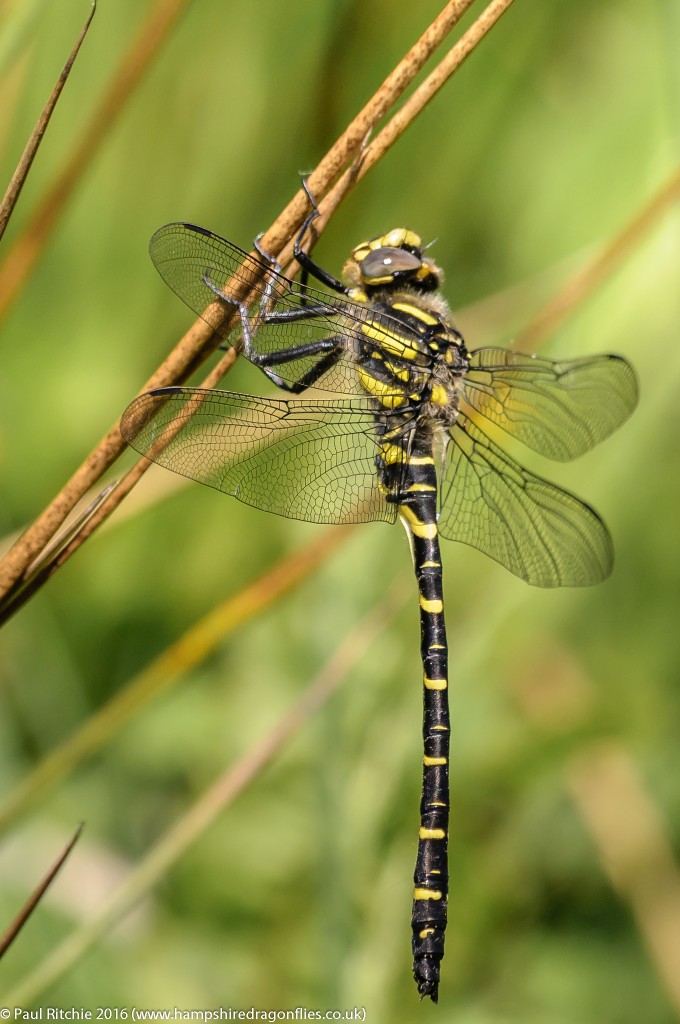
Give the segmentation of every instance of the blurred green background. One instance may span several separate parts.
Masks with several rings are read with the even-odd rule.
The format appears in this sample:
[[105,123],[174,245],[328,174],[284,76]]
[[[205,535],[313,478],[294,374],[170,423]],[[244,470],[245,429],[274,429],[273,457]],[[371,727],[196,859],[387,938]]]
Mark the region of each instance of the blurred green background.
[[[417,604],[413,596],[349,674],[341,691],[179,861],[140,906],[41,998],[45,1006],[365,1008],[370,1022],[455,1019],[459,1024],[674,1021],[680,1016],[643,934],[647,912],[667,908],[667,954],[678,959],[673,868],[658,874],[653,833],[630,805],[634,869],[652,882],[638,900],[613,887],[578,794],[601,792],[588,774],[604,740],[629,767],[672,844],[680,843],[679,416],[680,242],[675,208],[542,350],[565,357],[612,350],[630,358],[640,374],[642,403],[629,425],[573,466],[531,465],[594,503],[611,528],[618,557],[613,577],[597,589],[546,593],[532,590],[474,551],[449,544],[443,554],[452,669],[453,737],[450,923],[439,1010],[418,1002],[410,975],[410,902],[420,782],[420,679]],[[0,427],[0,530],[11,535],[40,512],[193,319],[158,277],[145,251],[152,231],[169,220],[194,220],[247,247],[298,188],[298,171],[311,167],[437,12],[439,3],[261,1],[244,5],[208,0],[190,7],[117,122],[58,225],[28,285],[1,326]],[[639,210],[679,162],[680,8],[675,0],[585,0],[548,4],[519,0],[411,129],[342,205],[317,248],[319,262],[338,272],[352,244],[402,223],[437,241],[433,252],[447,273],[446,292],[470,347],[509,343],[555,287]],[[396,578],[411,587],[408,549],[401,530],[375,524],[356,531],[313,577],[243,628],[16,823],[0,849],[0,922],[9,921],[80,819],[88,826],[74,858],[1,966],[5,992],[85,919],[201,792],[275,723]],[[5,791],[198,618],[290,552],[313,541],[321,528],[270,517],[198,486],[187,486],[131,517],[115,517],[4,631],[0,643],[0,773]],[[6,181],[87,11],[86,3],[24,3],[0,7],[2,181]],[[100,0],[98,12],[3,243],[7,248],[64,162],[151,2]],[[226,386],[262,393],[262,376],[239,363]],[[151,498],[169,477],[154,467],[140,489]],[[621,811],[621,793],[605,779],[601,806]]]

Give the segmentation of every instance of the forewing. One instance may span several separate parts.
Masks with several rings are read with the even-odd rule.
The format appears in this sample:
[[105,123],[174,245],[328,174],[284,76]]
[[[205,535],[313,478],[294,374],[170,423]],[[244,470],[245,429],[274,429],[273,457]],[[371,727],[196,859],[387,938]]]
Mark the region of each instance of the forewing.
[[[256,258],[207,229],[184,223],[171,223],[158,230],[150,241],[150,255],[161,276],[175,293],[222,337],[236,346],[242,335],[240,318],[229,303],[220,300],[217,294],[221,289],[228,298],[249,305],[249,319],[254,351],[261,356],[306,346],[330,337],[337,339],[341,358],[314,382],[315,387],[346,394],[364,394],[356,374],[355,360],[362,340],[383,330],[393,336],[390,350],[395,360],[399,360],[399,336],[410,338],[409,329],[391,317],[350,302],[329,292],[310,287],[303,290],[264,261]],[[318,354],[305,354],[274,366],[274,371],[287,383],[296,383],[304,378],[321,358]],[[267,310],[293,317],[290,323],[263,317],[260,300],[265,287],[269,288]],[[405,366],[413,365],[412,358]]]
[[606,438],[626,420],[637,404],[638,393],[635,373],[626,359],[612,355],[603,355],[568,361],[557,361],[498,348],[483,348],[471,353],[470,368],[463,382],[464,401],[469,405],[468,414],[476,423],[482,417],[537,452],[557,461],[567,461],[585,452]]
[[443,537],[464,542],[480,550],[532,585],[543,587],[580,586],[598,583],[610,574],[613,562],[612,543],[606,527],[595,511],[570,493],[527,471],[497,446],[465,415],[461,414],[452,428],[441,486],[440,532]]
[[353,400],[317,403],[264,399],[208,389],[168,388],[149,392],[134,400],[120,420],[123,439],[142,455],[179,474],[232,495],[247,504],[282,516],[318,523],[344,524],[374,520],[395,521],[395,507],[386,501],[376,484],[375,456],[378,450],[374,417],[368,402]]

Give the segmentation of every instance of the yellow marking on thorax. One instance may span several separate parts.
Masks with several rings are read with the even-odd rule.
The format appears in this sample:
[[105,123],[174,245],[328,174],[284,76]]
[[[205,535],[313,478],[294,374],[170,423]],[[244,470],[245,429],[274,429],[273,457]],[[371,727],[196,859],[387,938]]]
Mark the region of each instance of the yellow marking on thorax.
[[446,388],[441,385],[436,385],[431,388],[430,401],[437,405],[445,406],[449,405],[449,396]]
[[424,679],[424,684],[425,688],[435,690],[445,690],[447,687],[447,679],[432,679],[425,676]]
[[396,302],[391,305],[392,309],[408,314],[419,320],[426,325],[431,326],[435,326],[439,321],[420,308],[405,302]]
[[443,895],[441,891],[425,889],[426,888],[415,888],[413,896],[414,900],[440,900]]
[[407,399],[402,395],[394,394],[394,386],[379,380],[362,368],[358,368],[358,374],[361,385],[367,393],[374,396],[385,408],[394,409],[407,403]]
[[437,599],[429,600],[420,596],[419,602],[421,607],[425,612],[432,613],[441,613],[443,610],[443,603],[441,599]]
[[384,357],[375,353],[372,355],[375,355],[382,360],[387,370],[400,380],[406,383],[410,380],[411,373],[407,367],[401,368],[397,365],[384,359]]
[[402,518],[407,524],[415,536],[427,539],[434,539],[437,535],[437,526],[436,522],[430,523],[425,523],[421,521],[410,506],[401,505],[399,508],[399,513]]
[[424,765],[429,766],[444,765],[448,762],[445,757],[430,757],[425,755],[423,759]]
[[446,833],[444,829],[432,829],[421,827],[419,831],[419,838],[423,840],[430,839],[446,839]]
[[378,345],[381,350],[405,359],[414,359],[419,353],[419,349],[413,345],[412,340],[396,333],[392,333],[382,326],[370,322],[361,325],[361,331],[364,336]]
[[412,492],[429,492],[436,491],[436,486],[424,483],[419,483],[417,482],[410,485],[407,489],[407,491]]

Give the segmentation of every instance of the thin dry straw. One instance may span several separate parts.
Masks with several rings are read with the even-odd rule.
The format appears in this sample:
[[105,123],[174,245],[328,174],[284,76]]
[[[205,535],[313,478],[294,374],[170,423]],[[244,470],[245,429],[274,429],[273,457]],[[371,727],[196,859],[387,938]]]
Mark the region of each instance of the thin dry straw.
[[567,766],[567,786],[596,847],[603,868],[620,897],[630,906],[648,951],[675,1011],[680,1015],[680,872],[671,847],[662,818],[632,758],[622,745],[612,740],[590,744],[569,759]]
[[541,340],[558,329],[567,319],[604,281],[642,241],[661,219],[680,198],[680,166],[623,228],[602,249],[600,253],[569,279],[564,286],[557,291],[515,339],[515,347],[524,351],[532,351]]
[[145,20],[137,37],[122,59],[105,95],[90,121],[79,144],[75,146],[67,163],[35,211],[26,227],[6,251],[0,269],[0,320],[4,317],[28,280],[32,271],[68,202],[100,148],[109,136],[110,129],[149,66],[179,16],[188,4],[188,0],[161,0]]
[[62,70],[29,138],[0,205],[0,240],[2,237],[18,200],[31,167],[52,115],[80,48],[94,16],[97,4],[93,0],[91,11],[63,69]]
[[87,924],[71,935],[12,991],[3,996],[4,1005],[28,1006],[73,966],[87,950],[149,890],[178,858],[186,851],[297,733],[303,724],[325,704],[337,690],[351,667],[360,659],[405,603],[408,590],[400,583],[391,587],[386,599],[366,616],[349,634],[305,692],[274,728],[202,795],[185,815],[171,827]]
[[19,913],[0,937],[0,959],[10,947],[40,902],[45,893],[54,880],[80,837],[84,826],[81,822],[69,843],[26,902]]
[[44,758],[7,798],[0,810],[0,832],[4,830],[42,794],[57,784],[74,766],[100,748],[127,721],[158,693],[165,690],[205,657],[227,636],[252,618],[261,616],[268,606],[297,584],[307,578],[352,532],[352,527],[335,527],[325,531],[313,544],[284,558],[254,582],[221,603],[189,629],[119,690],[111,700],[89,717],[75,733]]
[[[611,738],[585,741],[565,759],[564,770],[566,787],[590,835],[603,869],[620,898],[630,907],[656,970],[676,1012],[680,1013],[680,874],[662,817],[631,756],[622,743]],[[515,679],[515,694],[524,713],[533,726],[550,738],[584,728],[593,716],[595,686],[566,650],[557,645],[538,652]]]
[[[373,121],[388,103],[394,103],[439,42],[471,4],[467,2],[449,3],[344,133],[309,178],[310,184],[316,195],[323,195],[338,174],[342,153],[348,161],[357,151]],[[46,509],[28,529],[0,563],[0,596],[7,593],[23,575],[81,497],[101,476],[122,452],[124,446],[116,423]],[[143,387],[142,391],[177,383],[187,378],[214,348],[216,341],[210,328],[203,320],[197,320],[173,351]],[[278,255],[277,239],[290,238],[301,222],[307,207],[305,194],[301,190],[263,238],[263,245],[274,255]],[[145,466],[126,478],[123,485],[116,489],[89,522],[89,530],[82,535],[83,539],[116,507],[144,471]],[[485,11],[480,18],[481,28],[469,30],[479,42],[486,32]],[[228,354],[219,366],[223,374],[228,367]],[[399,131],[403,132],[410,121],[400,118]],[[379,147],[372,150],[374,161],[380,156]],[[69,556],[77,545],[71,545],[64,557]],[[496,1],[485,10],[497,9]]]

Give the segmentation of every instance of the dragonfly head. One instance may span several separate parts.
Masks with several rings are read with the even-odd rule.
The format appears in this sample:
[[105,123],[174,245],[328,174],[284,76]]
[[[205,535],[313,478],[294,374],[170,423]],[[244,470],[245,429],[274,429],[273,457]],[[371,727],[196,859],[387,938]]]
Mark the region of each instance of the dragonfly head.
[[423,242],[417,234],[404,228],[396,228],[383,235],[362,243],[354,248],[350,259],[344,267],[345,277],[353,286],[367,291],[407,286],[418,291],[429,292],[438,289],[442,282],[442,274],[434,262],[423,255]]

